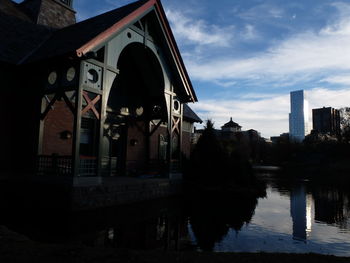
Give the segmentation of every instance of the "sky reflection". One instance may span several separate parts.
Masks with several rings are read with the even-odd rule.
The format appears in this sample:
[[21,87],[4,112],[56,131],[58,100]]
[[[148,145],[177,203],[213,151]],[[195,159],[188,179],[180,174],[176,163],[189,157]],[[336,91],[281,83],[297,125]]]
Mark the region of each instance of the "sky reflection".
[[[250,252],[271,252],[316,253],[329,254],[341,256],[350,256],[350,229],[340,229],[337,224],[326,224],[315,221],[315,209],[314,205],[315,201],[312,195],[306,191],[304,186],[301,185],[292,189],[289,196],[285,194],[281,195],[276,189],[268,186],[267,193],[267,198],[259,199],[255,213],[250,223],[243,226],[239,232],[237,232],[231,228],[222,241],[216,244],[214,248],[215,251]],[[347,218],[344,222],[348,222]]]

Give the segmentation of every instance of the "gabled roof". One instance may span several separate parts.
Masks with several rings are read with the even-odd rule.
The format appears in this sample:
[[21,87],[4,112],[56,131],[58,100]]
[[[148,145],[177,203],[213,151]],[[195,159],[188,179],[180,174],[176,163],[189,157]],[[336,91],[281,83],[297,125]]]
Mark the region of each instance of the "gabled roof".
[[202,123],[202,121],[198,116],[188,105],[189,104],[183,104],[183,118],[186,120],[190,120],[188,121]]
[[119,32],[139,18],[140,18],[152,10],[155,10],[159,18],[161,26],[164,30],[164,34],[175,64],[187,93],[190,101],[197,101],[197,98],[185,67],[163,8],[159,0],[141,0],[122,7],[81,22],[56,31],[52,34],[50,38],[42,44],[40,48],[36,51],[23,62],[27,63],[62,55],[71,54],[80,57],[107,41],[110,37]]
[[70,54],[80,56],[87,53],[90,49],[85,52],[77,51],[81,48],[95,39],[108,30],[119,21],[123,20],[126,17],[145,4],[146,0],[142,0],[127,5],[91,18],[64,28],[55,31],[47,41],[34,53],[24,62],[27,63],[49,58]]
[[159,0],[141,0],[100,15],[58,30],[54,30],[29,22],[29,19],[20,15],[13,15],[13,12],[21,12],[20,7],[23,7],[8,0],[1,0],[0,19],[0,61],[17,65],[30,63],[66,55],[81,57],[99,46],[134,22],[153,10],[156,12],[171,57],[179,76],[188,96],[188,101],[198,101],[182,59],[162,6]]

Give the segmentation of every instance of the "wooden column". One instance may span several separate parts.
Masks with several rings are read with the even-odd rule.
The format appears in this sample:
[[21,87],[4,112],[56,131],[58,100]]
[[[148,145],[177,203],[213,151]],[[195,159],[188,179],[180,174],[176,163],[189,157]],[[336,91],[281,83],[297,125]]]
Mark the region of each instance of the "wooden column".
[[80,160],[80,146],[81,124],[81,119],[82,99],[82,95],[83,89],[82,85],[84,77],[84,71],[83,64],[84,66],[83,60],[80,64],[80,76],[78,88],[76,92],[75,109],[74,119],[73,138],[72,165],[73,169],[72,173],[74,177],[79,175]]

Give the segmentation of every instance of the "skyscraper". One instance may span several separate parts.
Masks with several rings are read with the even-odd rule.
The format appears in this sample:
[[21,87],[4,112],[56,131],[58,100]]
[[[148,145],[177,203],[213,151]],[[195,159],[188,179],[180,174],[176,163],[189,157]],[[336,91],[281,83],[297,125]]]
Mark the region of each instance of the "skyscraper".
[[313,130],[323,134],[327,133],[331,135],[339,135],[340,133],[340,115],[339,110],[329,107],[324,107],[322,108],[314,109],[312,110],[313,120]]
[[290,93],[291,112],[289,115],[289,133],[290,139],[294,141],[301,142],[309,132],[310,129],[309,124],[309,109],[308,102],[305,98],[304,90],[297,90],[299,91],[294,91]]

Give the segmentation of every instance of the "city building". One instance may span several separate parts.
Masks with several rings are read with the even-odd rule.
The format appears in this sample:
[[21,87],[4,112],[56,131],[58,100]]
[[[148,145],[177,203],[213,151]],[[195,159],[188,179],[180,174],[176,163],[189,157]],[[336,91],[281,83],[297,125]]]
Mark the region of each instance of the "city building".
[[289,115],[289,134],[290,140],[298,142],[304,141],[305,135],[309,134],[310,130],[309,119],[309,107],[308,102],[305,97],[305,94],[303,90],[297,90],[299,91],[294,91],[290,93],[290,99],[291,111]]
[[280,143],[284,143],[289,142],[289,133],[283,133],[278,136],[274,136],[270,137],[270,139],[273,144]]
[[[124,198],[108,194],[114,192],[113,184],[118,182],[117,177],[137,178],[154,174],[170,179],[178,176],[182,153],[191,138],[187,134],[196,118],[185,116],[186,103],[198,101],[160,0],[140,0],[78,23],[76,21],[73,0],[25,0],[19,3],[9,0],[0,0],[0,73],[4,99],[0,105],[7,128],[1,129],[1,134],[5,141],[1,148],[5,154],[0,175],[18,179],[29,178],[42,185],[62,187],[59,192],[67,192],[72,198],[74,203],[78,199],[98,205],[96,199],[92,198],[94,192],[98,193],[97,187],[106,194],[98,204],[110,205]],[[166,194],[172,185],[165,182],[165,191],[152,191]],[[144,197],[153,197],[144,190]],[[90,196],[82,196],[90,191]]]
[[340,129],[340,111],[331,107],[322,107],[324,108],[312,109],[313,130],[316,132],[324,134],[335,135],[339,135],[341,130]]

